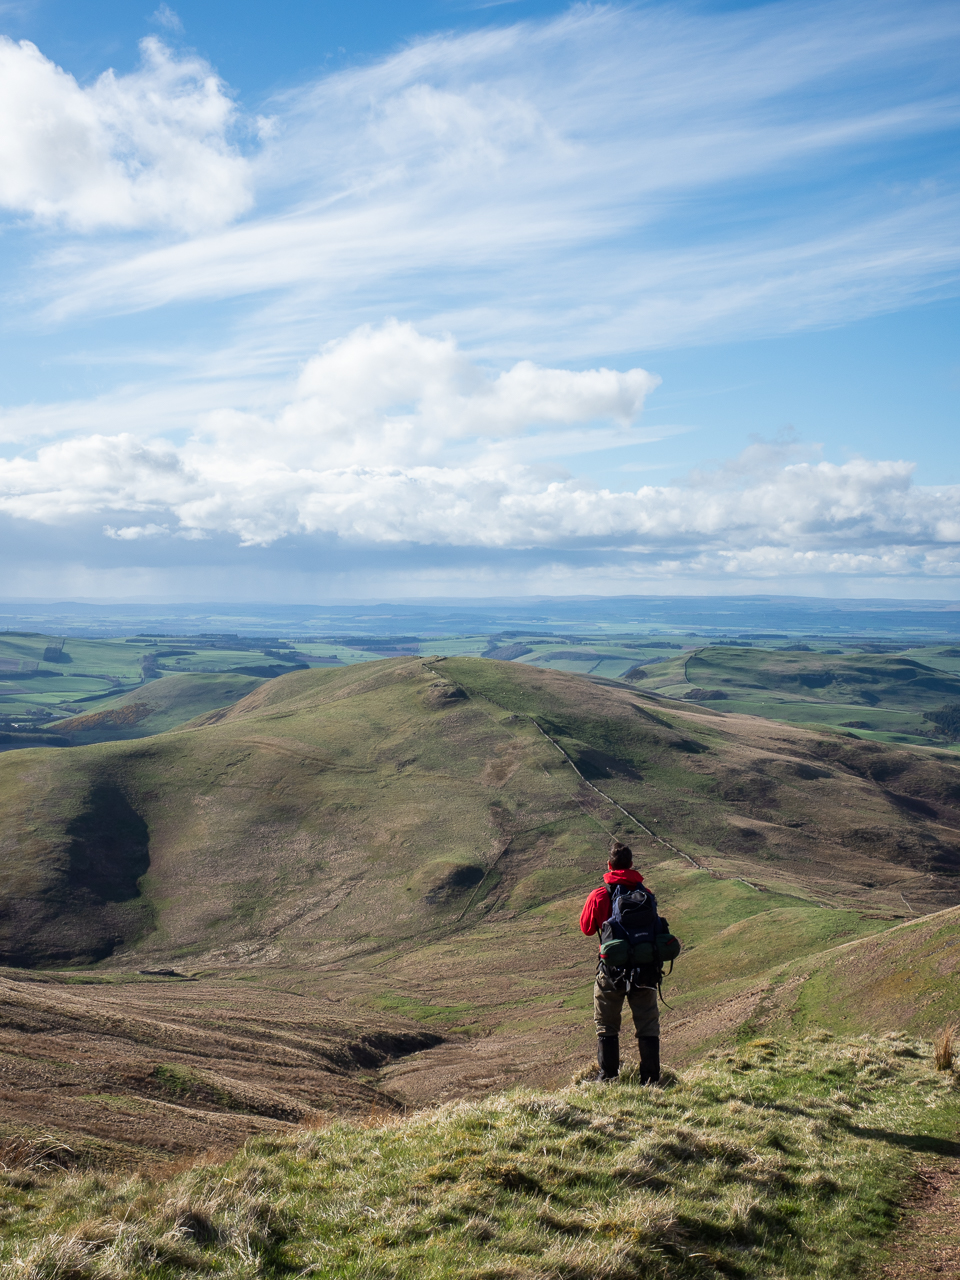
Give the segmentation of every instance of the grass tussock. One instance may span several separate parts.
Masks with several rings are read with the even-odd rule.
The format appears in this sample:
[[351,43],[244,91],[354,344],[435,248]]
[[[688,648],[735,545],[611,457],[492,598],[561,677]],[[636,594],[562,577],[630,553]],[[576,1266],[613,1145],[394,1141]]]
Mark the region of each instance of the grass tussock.
[[934,1064],[937,1069],[943,1071],[950,1071],[953,1067],[955,1056],[955,1043],[959,1025],[955,1022],[951,1022],[942,1027],[936,1034],[934,1041]]
[[240,1278],[302,1276],[389,1280],[474,1277],[478,1280],[705,1280],[722,1277],[821,1278],[866,1274],[864,1258],[896,1221],[896,1197],[913,1152],[929,1150],[955,1129],[958,1109],[952,1079],[935,1070],[929,1047],[897,1035],[838,1044],[828,1037],[789,1043],[763,1039],[712,1058],[658,1088],[642,1087],[628,1074],[614,1087],[581,1082],[552,1094],[522,1090],[367,1127],[346,1125],[254,1140],[221,1165],[199,1165],[167,1181],[116,1180],[89,1174],[43,1175],[28,1185],[7,1182],[0,1269],[3,1280],[171,1280],[204,1275]]

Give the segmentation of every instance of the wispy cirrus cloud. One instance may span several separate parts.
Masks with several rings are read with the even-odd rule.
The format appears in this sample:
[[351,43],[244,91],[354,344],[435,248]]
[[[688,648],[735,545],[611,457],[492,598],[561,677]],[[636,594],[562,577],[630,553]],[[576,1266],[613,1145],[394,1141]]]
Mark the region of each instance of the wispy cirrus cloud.
[[167,246],[117,254],[60,280],[51,313],[152,308],[172,303],[268,293],[286,295],[286,306],[272,305],[272,321],[320,307],[346,329],[360,307],[437,319],[467,340],[495,346],[495,335],[578,354],[707,339],[724,333],[829,322],[890,308],[954,285],[960,260],[954,231],[960,196],[947,174],[915,174],[905,159],[903,182],[870,181],[877,155],[958,126],[960,103],[947,67],[960,25],[948,6],[782,5],[693,18],[675,9],[618,10],[580,7],[553,21],[424,40],[384,61],[328,76],[272,103],[273,133],[256,160],[258,211],[240,226]]
[[[0,436],[22,451],[0,465],[0,510],[34,525],[104,520],[112,549],[227,537],[257,548],[300,537],[344,546],[520,549],[581,548],[650,575],[945,575],[958,570],[957,491],[914,486],[909,462],[778,456],[773,465],[749,451],[734,470],[616,493],[569,473],[570,459],[592,451],[632,448],[677,429],[638,426],[641,403],[656,384],[630,353],[832,324],[955,293],[960,285],[960,190],[940,144],[960,122],[954,67],[960,16],[949,4],[784,3],[696,15],[675,6],[575,7],[560,18],[417,40],[392,56],[324,76],[246,114],[204,62],[148,41],[141,70],[81,88],[29,46],[1,45],[26,94],[53,105],[35,147],[17,122],[0,204],[48,228],[12,297],[18,320],[86,335],[101,317],[152,312],[159,337],[133,380],[121,364],[94,396],[10,406],[0,416]],[[56,149],[77,138],[77,153],[61,171]],[[193,313],[205,318],[184,341],[178,322]]]
[[152,20],[169,31],[177,33],[182,33],[184,29],[183,24],[178,14],[165,3],[162,3],[152,15]]

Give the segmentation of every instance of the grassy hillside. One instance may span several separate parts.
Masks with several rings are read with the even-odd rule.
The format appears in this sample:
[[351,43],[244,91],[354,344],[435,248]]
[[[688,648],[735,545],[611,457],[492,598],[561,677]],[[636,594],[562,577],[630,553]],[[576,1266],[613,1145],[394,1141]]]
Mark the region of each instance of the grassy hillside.
[[960,979],[954,954],[960,915],[959,906],[870,933],[869,922],[849,912],[822,912],[819,919],[808,913],[778,910],[763,912],[732,924],[686,955],[668,995],[672,1009],[664,1018],[665,1035],[677,1059],[697,1054],[712,1043],[720,1045],[762,1034],[799,1034],[821,1029],[844,1036],[902,1030],[927,1036],[954,1019],[960,998]]
[[841,904],[904,913],[903,896],[918,910],[953,904],[960,861],[960,775],[953,762],[869,744],[776,730],[761,721],[652,707],[633,694],[511,664],[458,657],[437,665],[399,658],[343,670],[305,672],[269,682],[232,707],[210,712],[176,734],[57,752],[20,752],[0,758],[5,803],[0,822],[8,916],[3,945],[10,962],[103,958],[125,944],[171,955],[210,955],[242,945],[315,961],[438,936],[590,886],[611,830],[632,831],[651,852],[660,848],[582,780],[573,767],[698,862],[814,904],[830,894]]
[[48,728],[58,734],[67,736],[74,745],[146,737],[174,729],[204,713],[232,704],[249,694],[264,681],[261,677],[233,674],[183,674],[152,681],[116,698],[97,702],[96,709],[52,723]]
[[932,1069],[927,1045],[898,1036],[835,1042],[828,1035],[796,1043],[765,1037],[678,1075],[665,1090],[638,1087],[627,1075],[618,1086],[574,1085],[550,1094],[527,1090],[364,1127],[353,1124],[254,1139],[228,1163],[201,1165],[171,1180],[43,1173],[43,1168],[9,1169],[0,1250],[3,1276],[25,1280],[67,1275],[82,1280],[118,1275],[166,1280],[192,1275],[357,1277],[542,1277],[546,1280],[717,1279],[732,1276],[837,1279],[880,1274],[880,1248],[899,1221],[897,1205],[918,1155],[956,1154],[957,1096],[951,1077]]
[[[346,668],[298,672],[263,684],[241,702],[203,715],[175,733],[59,751],[22,751],[0,757],[1,944],[7,963],[183,967],[252,981],[268,967],[295,975],[296,989],[485,1039],[491,1057],[476,1078],[508,1076],[517,1057],[507,1042],[524,1036],[537,1079],[550,1080],[589,1042],[588,1001],[595,945],[575,928],[579,905],[598,880],[611,832],[630,838],[674,928],[691,945],[667,991],[690,982],[716,1003],[735,974],[760,974],[776,960],[817,954],[835,942],[888,928],[904,917],[953,905],[960,897],[960,772],[952,755],[883,746],[661,700],[510,662],[397,658]],[[764,936],[738,948],[736,929],[753,919]]]
[[817,723],[855,730],[858,736],[923,744],[937,738],[941,733],[923,714],[960,701],[960,668],[945,649],[920,650],[907,654],[835,654],[716,645],[675,656],[671,661],[630,674],[637,687],[687,700],[704,702],[721,710],[756,715],[793,723]]
[[[0,942],[6,962],[24,967],[0,984],[0,1163],[80,1165],[28,1194],[14,1179],[0,1240],[13,1275],[186,1274],[248,1241],[234,1274],[370,1275],[374,1253],[396,1276],[474,1266],[476,1275],[731,1275],[746,1248],[771,1277],[795,1274],[814,1248],[822,1276],[839,1274],[890,1221],[889,1194],[910,1150],[870,1134],[938,1135],[955,1122],[949,1097],[906,1039],[875,1045],[880,1034],[929,1036],[960,1003],[953,953],[960,902],[960,769],[954,756],[792,727],[503,660],[401,658],[288,674],[168,732],[141,739],[0,755]],[[582,899],[598,883],[611,833],[628,838],[685,951],[665,985],[664,1060],[673,1069],[722,1054],[663,1095],[629,1085],[635,1047],[624,1036],[627,1088],[607,1094],[584,1085],[555,1097],[528,1090],[561,1087],[594,1055],[591,997],[596,944],[576,928]],[[172,1184],[87,1182],[82,1168],[164,1161],[233,1148],[250,1134],[262,1143],[219,1172],[200,1171]],[[356,1124],[448,1100],[459,1104],[404,1129]],[[838,1049],[795,1040],[809,1034],[869,1034],[872,1041]],[[260,1207],[215,1190],[263,1177]],[[347,1112],[353,1129],[299,1132]],[[175,689],[198,676],[166,676],[148,688]],[[491,1093],[520,1084],[528,1093],[486,1102]]]

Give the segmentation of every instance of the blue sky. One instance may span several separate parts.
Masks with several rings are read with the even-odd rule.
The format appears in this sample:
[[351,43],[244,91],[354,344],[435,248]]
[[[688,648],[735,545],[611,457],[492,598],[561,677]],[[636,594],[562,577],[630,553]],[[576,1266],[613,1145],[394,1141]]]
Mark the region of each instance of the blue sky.
[[276,13],[248,3],[145,4],[0,3],[0,325],[0,593],[12,596],[300,600],[378,596],[743,591],[955,599],[960,588],[960,472],[956,425],[960,367],[957,8],[938,3],[635,4],[283,4]]

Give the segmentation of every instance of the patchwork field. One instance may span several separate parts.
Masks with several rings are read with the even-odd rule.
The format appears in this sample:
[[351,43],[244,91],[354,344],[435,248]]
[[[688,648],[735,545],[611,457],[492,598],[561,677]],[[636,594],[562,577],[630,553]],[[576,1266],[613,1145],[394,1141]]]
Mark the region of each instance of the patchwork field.
[[[383,646],[367,649],[353,645],[307,644],[302,651],[286,640],[251,640],[236,636],[138,637],[89,639],[29,633],[0,632],[0,749],[11,749],[22,742],[18,735],[56,725],[55,732],[64,735],[60,721],[143,702],[146,687],[170,675],[198,677],[192,695],[182,681],[178,691],[151,692],[146,701],[153,709],[153,725],[144,727],[147,732],[159,732],[216,705],[236,700],[260,681],[310,666],[343,665],[382,658]],[[78,739],[68,732],[69,741],[86,742],[108,738],[110,728],[129,729],[131,721],[104,719],[97,726],[80,729]],[[178,720],[169,713],[178,702],[189,712]],[[230,675],[233,682],[210,680],[210,675]],[[114,737],[141,736],[119,732]],[[391,643],[385,651],[397,651]],[[196,704],[189,710],[191,696]]]
[[[695,635],[657,636],[637,633],[591,636],[508,633],[423,640],[415,635],[285,639],[244,639],[238,636],[139,637],[89,640],[23,633],[0,633],[0,751],[35,745],[72,745],[151,734],[173,728],[202,711],[241,697],[240,679],[263,680],[308,667],[347,666],[395,656],[479,656],[604,680],[622,680],[643,690],[685,700],[724,703],[723,709],[798,724],[818,724],[840,729],[870,740],[949,746],[960,738],[960,712],[942,717],[942,709],[960,706],[960,649],[944,644],[898,651],[895,643],[864,640],[790,640],[785,636],[745,643],[723,640],[706,645]],[[181,681],[179,689],[144,695],[146,687],[170,676],[195,678],[193,689]],[[212,676],[232,676],[235,683],[212,680]]]
[[938,741],[946,746],[957,737],[929,717],[944,707],[960,703],[960,668],[950,647],[890,654],[832,654],[724,646],[713,646],[677,656],[671,662],[629,673],[628,678],[640,688],[674,698],[707,703],[724,712],[742,713],[797,724],[818,724],[849,731],[866,739],[924,745]]

